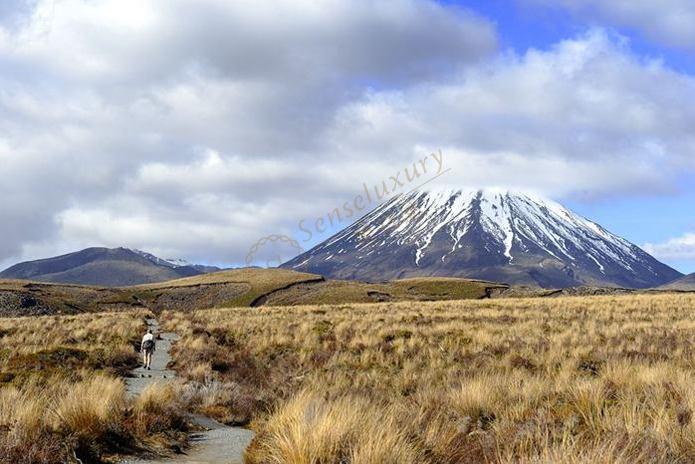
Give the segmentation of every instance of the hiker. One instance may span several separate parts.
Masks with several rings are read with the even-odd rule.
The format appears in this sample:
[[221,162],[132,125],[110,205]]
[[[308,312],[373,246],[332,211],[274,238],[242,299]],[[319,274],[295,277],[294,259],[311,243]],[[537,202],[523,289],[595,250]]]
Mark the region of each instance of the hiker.
[[147,333],[143,336],[141,344],[141,351],[143,354],[143,363],[146,370],[151,370],[151,362],[152,354],[155,350],[155,341],[154,336],[151,329],[148,329]]

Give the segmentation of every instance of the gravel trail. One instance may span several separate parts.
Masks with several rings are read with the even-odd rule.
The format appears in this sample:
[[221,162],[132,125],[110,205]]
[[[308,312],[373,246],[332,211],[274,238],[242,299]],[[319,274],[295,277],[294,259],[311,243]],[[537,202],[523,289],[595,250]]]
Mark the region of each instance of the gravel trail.
[[[224,464],[243,464],[243,455],[254,436],[252,431],[238,427],[230,427],[206,417],[198,415],[192,415],[191,420],[205,430],[191,434],[191,448],[183,454],[166,458],[150,460],[130,459],[121,461],[122,464],[171,464],[175,463]],[[175,333],[161,333],[157,341],[151,364],[151,370],[145,370],[142,366],[132,371],[132,377],[126,378],[126,389],[129,395],[137,396],[150,384],[156,382],[168,382],[176,378],[176,373],[166,368],[171,358],[169,352],[172,343],[179,338]],[[159,332],[157,320],[149,319],[148,324],[156,336]]]

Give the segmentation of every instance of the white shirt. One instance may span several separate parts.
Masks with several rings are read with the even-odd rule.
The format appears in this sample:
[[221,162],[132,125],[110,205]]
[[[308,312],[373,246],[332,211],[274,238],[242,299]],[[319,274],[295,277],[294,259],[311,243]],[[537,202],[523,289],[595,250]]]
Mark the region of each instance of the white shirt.
[[150,333],[148,333],[144,335],[142,339],[142,340],[143,345],[145,341],[152,340],[154,339],[154,335]]

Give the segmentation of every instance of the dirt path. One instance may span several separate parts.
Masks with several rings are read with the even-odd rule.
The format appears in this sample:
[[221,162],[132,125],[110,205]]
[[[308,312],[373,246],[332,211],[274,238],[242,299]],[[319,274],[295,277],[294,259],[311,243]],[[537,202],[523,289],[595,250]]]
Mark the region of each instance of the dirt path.
[[[230,427],[203,416],[194,415],[190,418],[205,431],[191,434],[192,447],[185,454],[163,459],[151,460],[138,460],[132,459],[121,461],[122,464],[163,464],[167,463],[234,464],[243,464],[243,454],[253,437],[253,431],[236,427]],[[150,371],[140,367],[132,371],[134,377],[126,378],[126,389],[129,395],[135,396],[139,394],[150,384],[156,382],[167,382],[176,378],[176,373],[166,368],[171,358],[169,352],[172,343],[178,339],[177,335],[172,333],[161,333],[161,339],[157,340],[156,350],[153,356]],[[147,323],[155,334],[159,333],[157,321],[151,318]]]

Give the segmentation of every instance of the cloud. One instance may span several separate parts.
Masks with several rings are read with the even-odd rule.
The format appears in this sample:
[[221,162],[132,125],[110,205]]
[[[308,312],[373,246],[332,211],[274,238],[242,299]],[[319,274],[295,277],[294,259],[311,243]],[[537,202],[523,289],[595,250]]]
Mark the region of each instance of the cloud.
[[695,233],[687,233],[682,236],[670,239],[661,243],[648,243],[643,246],[644,250],[661,260],[688,260],[695,261]]
[[439,72],[455,63],[484,56],[496,47],[495,31],[490,23],[470,12],[443,7],[434,2],[414,0],[387,2],[325,0],[319,3],[308,0],[281,0],[269,3],[246,0],[231,2],[224,0],[157,0],[149,2],[134,0],[62,0],[58,9],[53,0],[44,0],[37,5],[27,26],[15,34],[5,48],[10,57],[68,76],[72,79],[104,86],[132,82],[155,82],[180,75],[188,67],[204,69],[234,80],[275,80],[292,76],[311,83],[321,79],[370,79],[383,80],[416,78]]
[[31,14],[36,5],[36,0],[4,0],[0,5],[0,24],[6,27],[19,27],[24,20]]
[[1,223],[0,262],[41,257],[93,245],[126,246],[196,261],[224,264],[242,263],[250,246],[263,236],[275,234],[297,235],[299,220],[320,217],[360,193],[363,183],[375,184],[436,149],[442,149],[447,174],[439,180],[461,188],[475,185],[533,189],[554,197],[623,195],[638,192],[670,193],[673,176],[694,172],[695,109],[682,103],[695,100],[695,79],[635,55],[622,38],[597,29],[544,50],[497,53],[494,26],[473,13],[423,0],[374,1],[285,1],[273,2],[205,0],[198,1],[62,0],[58,9],[45,0],[12,19],[12,28],[0,19],[0,103]]
[[[338,109],[361,96],[366,87],[408,86],[477,62],[496,51],[496,33],[490,22],[468,11],[419,0],[385,2],[328,0],[321,2],[288,0],[275,2],[204,0],[164,0],[145,2],[134,0],[63,0],[15,1],[0,8],[0,158],[2,173],[0,214],[3,218],[0,263],[76,244],[128,245],[150,249],[165,248],[182,255],[213,260],[233,259],[265,229],[270,233],[289,215],[297,216],[332,199],[357,173],[344,175],[341,183],[326,178],[344,170],[334,165],[321,139]],[[307,202],[311,194],[324,200]]]
[[669,193],[673,188],[675,175],[695,170],[695,139],[690,128],[695,124],[695,109],[681,103],[695,98],[695,78],[674,72],[661,63],[635,56],[621,37],[596,29],[578,38],[563,41],[546,51],[532,50],[523,55],[508,53],[489,63],[464,70],[459,75],[443,81],[422,83],[406,89],[372,93],[341,110],[332,134],[336,147],[346,153],[371,153],[375,156],[393,155],[393,160],[419,146],[425,151],[441,147],[454,174],[451,181],[459,185],[502,186],[540,190],[552,196],[563,197],[568,195],[599,196],[637,192]]
[[565,8],[574,13],[591,19],[609,23],[619,27],[627,27],[641,32],[645,37],[664,45],[695,51],[695,11],[691,0],[662,0],[658,1],[648,0],[522,0],[528,3],[533,3],[553,7]]

